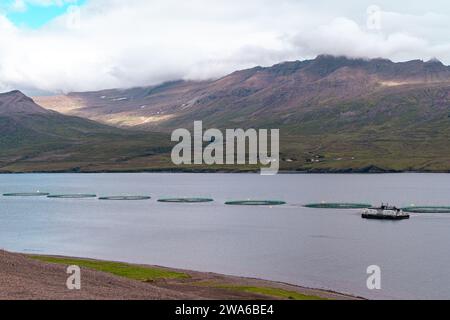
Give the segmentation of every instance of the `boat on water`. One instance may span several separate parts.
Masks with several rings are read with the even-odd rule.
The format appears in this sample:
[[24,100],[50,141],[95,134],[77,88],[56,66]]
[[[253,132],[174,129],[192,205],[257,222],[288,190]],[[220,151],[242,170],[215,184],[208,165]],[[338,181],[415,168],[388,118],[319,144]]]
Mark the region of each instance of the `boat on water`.
[[389,220],[402,220],[409,219],[410,215],[409,214],[404,212],[403,210],[396,207],[382,204],[382,206],[380,207],[375,207],[366,209],[363,211],[362,218],[366,219]]

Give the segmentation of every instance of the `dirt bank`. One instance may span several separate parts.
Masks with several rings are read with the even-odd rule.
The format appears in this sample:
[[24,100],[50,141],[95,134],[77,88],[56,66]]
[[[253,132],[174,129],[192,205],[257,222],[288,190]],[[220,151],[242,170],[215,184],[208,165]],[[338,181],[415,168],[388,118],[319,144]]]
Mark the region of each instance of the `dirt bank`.
[[241,278],[208,273],[167,269],[162,269],[172,272],[182,272],[188,276],[182,279],[160,279],[145,282],[126,278],[82,267],[82,289],[71,291],[66,288],[66,281],[69,276],[66,272],[67,265],[42,262],[21,254],[17,254],[0,251],[0,299],[5,300],[29,299],[50,300],[58,299],[67,300],[79,299],[86,300],[95,300],[110,299],[119,300],[130,299],[161,300],[184,299],[194,300],[201,299],[222,299],[226,300],[233,299],[241,300],[250,299],[275,299],[280,297],[250,292],[245,292],[242,288],[254,287],[279,289],[283,292],[293,292],[308,296],[332,299],[356,299],[353,297],[325,291],[304,288],[261,280]]

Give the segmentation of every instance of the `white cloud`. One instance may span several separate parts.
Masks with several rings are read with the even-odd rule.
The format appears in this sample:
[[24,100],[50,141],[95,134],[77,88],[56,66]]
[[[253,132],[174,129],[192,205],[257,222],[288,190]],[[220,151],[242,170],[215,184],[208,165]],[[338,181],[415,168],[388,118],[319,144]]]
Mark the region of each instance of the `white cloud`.
[[18,12],[23,12],[27,10],[27,6],[24,0],[14,0],[12,4],[10,6],[10,10]]
[[68,4],[74,4],[78,1],[76,0],[13,0],[7,7],[7,11],[20,12],[24,12],[28,10],[28,6],[31,5],[46,7],[53,6],[62,6]]
[[[321,53],[340,54],[356,57],[384,57],[396,60],[436,57],[450,64],[450,43],[447,32],[450,26],[450,18],[443,13],[437,14],[428,10],[423,14],[388,11],[382,13],[381,31],[367,30],[365,20],[365,8],[358,14],[336,7],[323,5],[324,1],[320,0],[314,5],[303,1],[291,0],[272,1],[268,0],[218,0],[214,1],[202,0],[183,1],[169,0],[91,0],[88,4],[57,19],[39,30],[26,30],[15,27],[4,17],[0,16],[0,88],[32,88],[51,91],[93,90],[103,88],[145,85],[182,78],[189,79],[202,79],[220,76],[237,69],[260,65],[268,65],[286,60],[309,58]],[[23,0],[39,2],[44,5],[64,1],[38,0]],[[433,7],[428,0],[427,8]]]

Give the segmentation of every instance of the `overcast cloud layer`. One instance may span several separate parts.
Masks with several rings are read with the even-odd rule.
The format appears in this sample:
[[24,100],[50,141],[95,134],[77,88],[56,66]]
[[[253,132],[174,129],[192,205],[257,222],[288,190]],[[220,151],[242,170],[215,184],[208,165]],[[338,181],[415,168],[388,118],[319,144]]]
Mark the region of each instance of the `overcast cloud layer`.
[[[69,12],[37,30],[17,28],[0,12],[0,91],[18,89],[64,92],[148,85],[176,79],[205,79],[218,77],[239,69],[261,65],[266,66],[283,61],[312,58],[319,54],[330,54],[369,58],[382,57],[398,61],[437,58],[450,65],[450,4],[446,1],[394,1],[378,1],[382,15],[372,15],[367,25],[367,9],[372,2],[353,0],[340,4],[336,1],[262,0],[193,0],[189,1],[171,0],[90,0],[79,9],[71,8]],[[33,0],[23,2],[49,4],[60,1]]]

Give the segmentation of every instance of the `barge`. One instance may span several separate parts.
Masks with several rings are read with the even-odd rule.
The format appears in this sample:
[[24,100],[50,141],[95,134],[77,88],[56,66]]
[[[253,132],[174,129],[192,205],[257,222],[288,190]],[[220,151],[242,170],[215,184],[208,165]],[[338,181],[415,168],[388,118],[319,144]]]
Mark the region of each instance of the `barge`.
[[376,207],[365,209],[362,214],[363,219],[386,220],[402,220],[409,219],[410,215],[402,210],[394,206],[384,205],[384,204],[380,207]]

